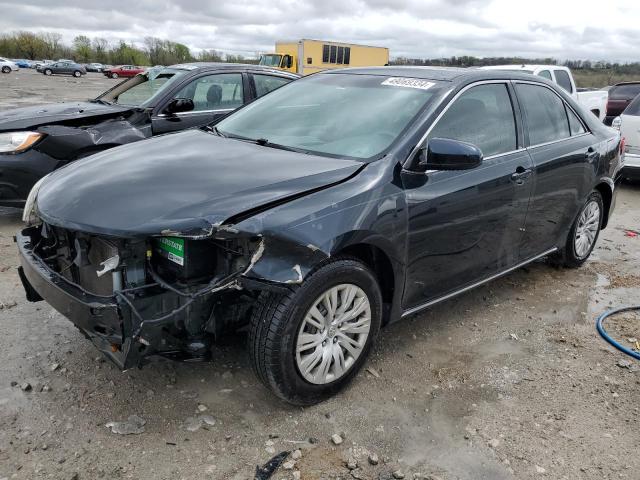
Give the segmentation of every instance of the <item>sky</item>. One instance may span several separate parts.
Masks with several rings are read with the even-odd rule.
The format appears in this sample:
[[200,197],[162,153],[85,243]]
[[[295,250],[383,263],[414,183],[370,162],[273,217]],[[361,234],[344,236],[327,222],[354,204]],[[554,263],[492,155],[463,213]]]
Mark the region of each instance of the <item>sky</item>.
[[560,60],[581,59],[617,61],[640,61],[640,0],[579,1],[571,0],[282,0],[26,0],[11,1],[0,0],[0,33],[17,30],[59,32],[69,44],[77,34],[103,37],[114,43],[123,40],[141,45],[145,36],[154,36],[186,44],[195,52],[205,48],[249,56],[273,50],[275,41],[309,38],[389,47],[391,57],[430,58],[469,55],[482,57],[491,56],[552,57]]

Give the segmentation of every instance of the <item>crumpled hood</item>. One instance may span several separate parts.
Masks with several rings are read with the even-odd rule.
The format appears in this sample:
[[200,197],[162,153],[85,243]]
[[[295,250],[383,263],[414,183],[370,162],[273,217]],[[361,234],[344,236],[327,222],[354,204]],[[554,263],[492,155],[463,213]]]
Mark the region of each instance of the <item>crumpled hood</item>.
[[130,107],[87,102],[62,103],[18,108],[0,112],[0,132],[7,131],[22,130],[52,123],[83,118],[88,118],[96,116],[113,115],[131,111]]
[[357,172],[364,164],[356,161],[330,158],[280,150],[238,140],[222,138],[201,130],[190,130],[118,147],[72,163],[52,173],[44,181],[37,196],[37,208],[42,219],[48,223],[73,230],[124,237],[134,237],[165,234],[205,235],[229,218],[260,206],[342,181]]

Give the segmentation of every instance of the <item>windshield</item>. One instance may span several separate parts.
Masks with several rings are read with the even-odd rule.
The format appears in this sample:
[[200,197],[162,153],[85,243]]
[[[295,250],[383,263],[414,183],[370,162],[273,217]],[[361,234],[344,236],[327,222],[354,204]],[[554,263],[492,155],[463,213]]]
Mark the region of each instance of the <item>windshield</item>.
[[113,94],[111,99],[106,96],[103,99],[112,101],[117,104],[129,106],[144,107],[153,105],[155,99],[165,90],[176,82],[188,72],[184,70],[166,68],[159,71],[156,69],[151,69],[143,74],[138,75],[123,84],[121,88],[117,88],[113,90]]
[[429,80],[368,75],[338,74],[317,74],[294,82],[280,88],[250,104],[217,124],[217,131],[223,135],[258,141],[263,144],[273,144],[307,152],[362,159],[371,158],[385,151],[399,136],[421,109],[426,106],[440,89],[441,83]]
[[281,58],[282,56],[278,54],[270,54],[266,55],[262,55],[259,62],[259,65],[274,67],[278,67],[280,66]]

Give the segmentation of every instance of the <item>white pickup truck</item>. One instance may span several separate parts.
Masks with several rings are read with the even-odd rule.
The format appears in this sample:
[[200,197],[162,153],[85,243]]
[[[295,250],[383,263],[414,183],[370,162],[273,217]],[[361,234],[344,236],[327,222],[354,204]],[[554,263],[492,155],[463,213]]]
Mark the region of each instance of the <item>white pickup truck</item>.
[[492,66],[480,67],[486,69],[516,71],[540,76],[552,81],[567,91],[576,101],[603,121],[606,115],[606,107],[608,99],[608,93],[602,90],[584,91],[578,91],[574,80],[570,70],[566,67],[553,65],[502,65],[498,66]]

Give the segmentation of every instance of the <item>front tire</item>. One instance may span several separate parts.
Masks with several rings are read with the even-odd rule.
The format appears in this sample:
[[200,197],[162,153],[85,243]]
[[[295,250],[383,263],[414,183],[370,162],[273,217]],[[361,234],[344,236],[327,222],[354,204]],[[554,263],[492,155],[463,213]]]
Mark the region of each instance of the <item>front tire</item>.
[[364,363],[379,330],[382,317],[382,298],[376,277],[367,266],[352,258],[338,257],[311,272],[299,287],[287,294],[262,293],[254,310],[250,323],[249,348],[251,363],[259,379],[280,398],[295,405],[311,405],[322,401],[338,392],[352,380]]
[[73,72],[73,76],[77,78],[79,78],[81,76],[81,72],[76,70],[76,71]]
[[119,75],[118,74],[114,72],[115,73],[111,73],[111,78],[113,79],[117,79]]
[[560,252],[561,262],[565,267],[572,268],[580,267],[589,257],[595,247],[603,221],[604,206],[602,197],[599,192],[593,191],[589,196],[575,219],[567,239],[565,246]]
[[3,66],[1,71],[6,74],[11,73],[11,68],[8,66]]
[[45,68],[44,73],[47,76],[51,76],[52,74],[52,70],[48,69],[46,69]]

